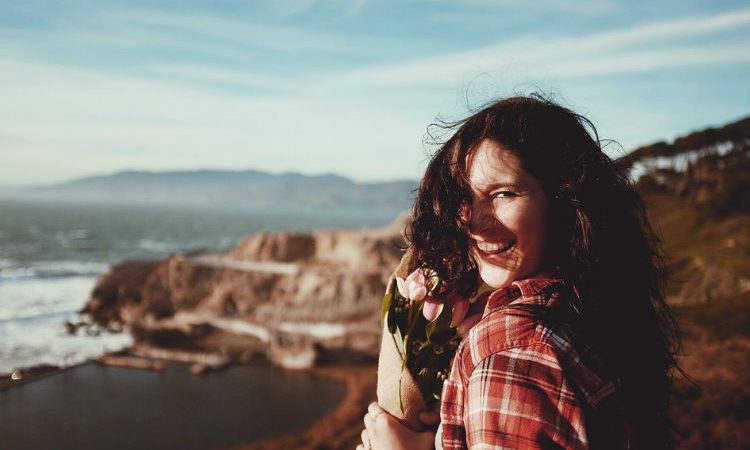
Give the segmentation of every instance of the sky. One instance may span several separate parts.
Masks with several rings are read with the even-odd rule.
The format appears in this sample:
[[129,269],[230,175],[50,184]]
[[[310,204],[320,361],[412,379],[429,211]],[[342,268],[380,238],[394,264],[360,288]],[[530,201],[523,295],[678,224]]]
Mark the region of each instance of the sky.
[[606,148],[613,158],[641,145],[673,138],[697,129],[725,124],[750,114],[750,4],[745,0],[598,0],[292,0],[222,1],[0,0],[0,186],[45,184],[124,170],[256,169],[273,172],[336,173],[364,182],[419,178],[434,147],[426,141],[428,125],[438,120],[458,120],[495,98],[540,91],[592,120],[601,136],[621,143]]

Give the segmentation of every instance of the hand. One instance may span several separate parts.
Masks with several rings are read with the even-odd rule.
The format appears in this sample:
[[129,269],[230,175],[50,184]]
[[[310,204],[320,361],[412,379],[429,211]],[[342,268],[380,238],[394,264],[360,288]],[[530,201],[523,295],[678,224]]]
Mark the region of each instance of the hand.
[[[411,450],[432,449],[434,446],[435,434],[429,431],[425,432],[414,432],[403,425],[395,418],[383,410],[377,403],[373,402],[368,407],[368,412],[364,417],[365,428],[362,432],[362,444],[357,446],[357,450],[399,450],[404,449]],[[439,420],[435,412],[422,412],[419,417],[428,425],[435,425]]]
[[468,334],[471,328],[481,320],[489,297],[489,295],[480,295],[475,302],[469,305],[468,310],[464,313],[465,315],[459,322],[457,326],[457,334],[464,339]]

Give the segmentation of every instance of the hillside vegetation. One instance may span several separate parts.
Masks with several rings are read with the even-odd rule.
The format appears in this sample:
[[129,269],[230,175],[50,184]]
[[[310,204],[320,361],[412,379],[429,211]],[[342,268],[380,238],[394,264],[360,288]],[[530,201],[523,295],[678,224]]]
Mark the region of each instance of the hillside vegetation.
[[678,376],[677,393],[672,404],[672,413],[681,436],[680,449],[750,449],[750,359],[750,117],[720,128],[694,132],[671,143],[662,142],[640,148],[617,162],[631,169],[639,164],[646,168],[635,184],[645,199],[652,223],[660,234],[671,278],[667,294],[683,333],[683,353],[680,358],[681,367],[696,383]]

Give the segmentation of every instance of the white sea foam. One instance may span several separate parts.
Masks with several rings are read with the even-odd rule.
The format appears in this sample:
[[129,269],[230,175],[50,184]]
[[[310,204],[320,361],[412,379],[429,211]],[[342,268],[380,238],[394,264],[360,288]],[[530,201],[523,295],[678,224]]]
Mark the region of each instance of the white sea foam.
[[178,249],[178,245],[169,242],[156,240],[147,238],[145,238],[138,241],[138,247],[145,250],[161,253],[174,251]]
[[0,321],[21,320],[28,320],[40,315],[67,313],[73,313],[80,309],[88,298],[95,282],[95,277],[76,276],[78,277],[52,278],[24,278],[0,281]]
[[131,338],[126,334],[104,334],[94,337],[83,334],[76,336],[67,335],[64,324],[66,320],[74,321],[78,318],[77,311],[81,309],[95,283],[95,277],[88,276],[57,278],[21,278],[0,280],[0,373],[8,372],[18,367],[25,367],[45,363],[60,365],[74,364],[130,344]]
[[97,276],[107,271],[109,267],[107,263],[97,262],[71,261],[39,261],[22,265],[9,260],[2,260],[0,263],[0,283],[9,280],[24,278],[72,277],[81,276]]
[[115,351],[131,344],[133,340],[128,333],[121,333],[116,334],[104,333],[98,336],[89,336],[84,333],[73,335],[67,334],[63,324],[65,318],[75,319],[75,314],[48,315],[33,321],[20,321],[0,322],[0,373],[11,373],[15,368],[28,367],[40,364],[50,364],[64,366],[73,365],[98,356],[110,351]]
[[82,240],[88,238],[89,234],[89,231],[85,229],[75,229],[71,230],[60,230],[55,233],[55,239],[62,242],[65,242],[73,240]]

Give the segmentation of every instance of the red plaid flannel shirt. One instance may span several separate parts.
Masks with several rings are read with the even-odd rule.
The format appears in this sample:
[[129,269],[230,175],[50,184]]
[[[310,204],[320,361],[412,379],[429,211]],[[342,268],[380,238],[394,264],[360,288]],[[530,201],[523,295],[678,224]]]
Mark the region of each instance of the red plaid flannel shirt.
[[539,277],[514,282],[510,287],[493,292],[489,297],[482,320],[472,329],[457,350],[450,375],[443,388],[441,407],[442,448],[446,450],[459,449],[629,449],[627,426],[617,394],[619,384],[613,376],[608,375],[605,367],[590,348],[581,342],[573,327],[561,322],[542,321],[528,308],[552,308],[567,307],[565,296],[567,291],[560,279]]

